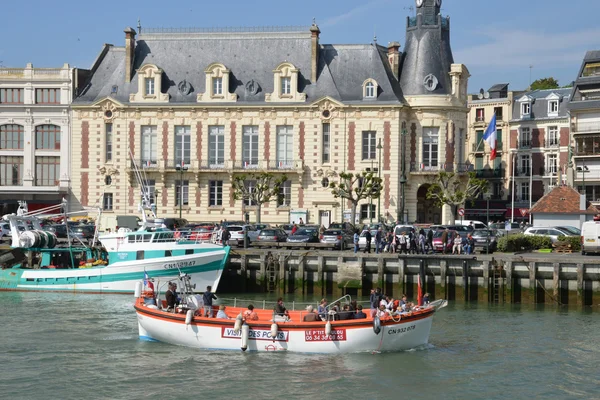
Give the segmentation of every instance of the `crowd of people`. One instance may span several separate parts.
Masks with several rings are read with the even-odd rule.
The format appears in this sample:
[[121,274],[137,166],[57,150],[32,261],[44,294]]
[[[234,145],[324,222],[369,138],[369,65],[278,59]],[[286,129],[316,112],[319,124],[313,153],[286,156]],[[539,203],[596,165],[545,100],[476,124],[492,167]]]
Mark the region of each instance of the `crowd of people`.
[[383,317],[389,315],[395,315],[417,310],[420,306],[429,304],[430,300],[429,301],[430,296],[427,292],[423,297],[421,305],[407,301],[407,297],[404,293],[399,299],[394,299],[390,296],[383,294],[381,288],[371,289],[370,300],[371,310],[370,308],[371,317],[376,317],[374,316]]

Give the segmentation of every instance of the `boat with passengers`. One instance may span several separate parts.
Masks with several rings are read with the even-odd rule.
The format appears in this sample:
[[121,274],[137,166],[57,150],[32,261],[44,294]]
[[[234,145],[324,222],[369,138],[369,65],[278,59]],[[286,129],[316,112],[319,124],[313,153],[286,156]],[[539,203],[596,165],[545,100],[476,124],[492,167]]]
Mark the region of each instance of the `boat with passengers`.
[[25,202],[21,202],[16,214],[6,215],[2,218],[10,223],[12,240],[10,248],[0,252],[0,290],[25,291],[57,291],[99,293],[131,293],[137,281],[147,278],[163,281],[176,279],[181,272],[189,275],[192,283],[202,291],[207,285],[217,289],[230,248],[215,244],[192,241],[179,237],[178,233],[160,228],[161,224],[144,218],[144,222],[137,231],[121,227],[117,232],[98,236],[98,228],[90,244],[76,238],[68,238],[66,243],[61,243],[53,233],[43,229],[41,216],[50,217],[55,213],[67,220],[66,203],[63,199],[62,204],[29,213]]
[[[134,307],[137,315],[139,335],[142,340],[157,341],[207,350],[281,351],[313,353],[391,352],[417,348],[428,344],[434,313],[447,305],[447,300],[439,300],[403,313],[389,312],[380,317],[367,314],[364,319],[336,319],[336,311],[329,308],[318,318],[311,322],[305,322],[305,316],[311,311],[289,311],[287,316],[277,315],[274,310],[254,308],[256,319],[243,318],[247,308],[227,307],[226,312],[232,319],[205,317],[202,296],[191,294],[186,283],[187,277],[181,275],[181,304],[171,310],[156,293],[149,293],[139,281],[135,291],[136,299]],[[351,297],[347,295],[335,302],[350,303]],[[217,315],[218,306],[212,306],[212,315]]]

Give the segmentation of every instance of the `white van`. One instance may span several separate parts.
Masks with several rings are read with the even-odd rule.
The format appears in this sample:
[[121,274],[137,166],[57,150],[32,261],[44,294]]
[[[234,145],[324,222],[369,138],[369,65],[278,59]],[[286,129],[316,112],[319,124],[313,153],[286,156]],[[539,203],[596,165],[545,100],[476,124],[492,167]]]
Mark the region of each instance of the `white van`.
[[461,222],[461,220],[455,220],[455,224],[458,225],[464,225],[468,226],[472,224],[473,228],[476,229],[488,229],[487,225],[480,221],[474,220],[464,220],[464,218]]
[[582,224],[581,233],[581,251],[582,255],[589,253],[596,253],[600,252],[600,221],[587,221]]

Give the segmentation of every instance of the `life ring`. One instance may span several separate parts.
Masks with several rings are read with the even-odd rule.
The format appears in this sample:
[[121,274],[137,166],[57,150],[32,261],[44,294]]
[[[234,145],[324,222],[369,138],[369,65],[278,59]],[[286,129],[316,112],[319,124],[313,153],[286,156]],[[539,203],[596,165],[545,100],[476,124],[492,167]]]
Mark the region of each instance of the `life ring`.
[[381,325],[380,318],[377,316],[376,315],[373,321],[373,329],[375,334],[378,335],[381,331]]

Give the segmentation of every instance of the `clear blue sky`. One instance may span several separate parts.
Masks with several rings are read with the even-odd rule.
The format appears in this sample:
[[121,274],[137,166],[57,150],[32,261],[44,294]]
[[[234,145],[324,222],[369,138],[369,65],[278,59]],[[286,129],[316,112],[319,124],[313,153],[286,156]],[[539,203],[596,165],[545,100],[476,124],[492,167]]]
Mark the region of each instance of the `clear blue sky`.
[[[415,13],[408,8],[414,5],[414,0],[308,0],[293,2],[288,0],[168,1],[147,0],[142,2],[106,0],[101,2],[29,0],[20,2],[9,1],[2,5],[2,23],[0,29],[0,64],[6,67],[21,67],[30,62],[39,67],[61,66],[65,62],[88,69],[104,43],[124,45],[123,29],[128,26],[136,27],[139,16],[143,27],[241,26],[310,25],[314,16],[321,29],[321,43],[370,43],[375,32],[381,45],[394,40],[404,44],[406,16]],[[455,62],[465,63],[471,72],[469,92],[476,92],[495,83],[509,82],[512,89],[525,89],[529,83],[529,66],[533,64],[532,79],[554,75],[562,86],[574,80],[586,50],[600,49],[600,0],[443,0],[442,13],[451,17],[451,39]]]

